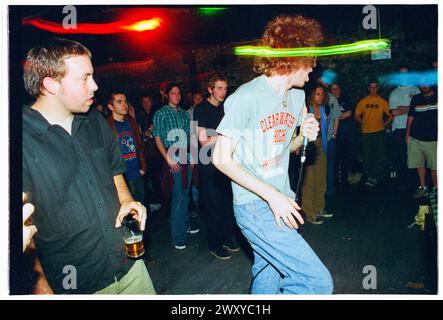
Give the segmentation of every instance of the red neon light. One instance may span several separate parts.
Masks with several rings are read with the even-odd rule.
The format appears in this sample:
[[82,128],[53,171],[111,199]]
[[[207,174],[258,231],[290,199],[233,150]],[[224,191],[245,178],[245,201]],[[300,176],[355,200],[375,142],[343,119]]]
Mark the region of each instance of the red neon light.
[[26,20],[21,21],[23,25],[32,25],[36,27],[53,33],[70,34],[111,34],[130,31],[135,31],[140,32],[148,30],[153,30],[159,27],[161,23],[161,19],[157,17],[149,20],[144,20],[135,22],[126,20],[109,23],[98,24],[96,23],[78,23],[75,29],[70,29],[66,28],[61,24],[56,23],[39,18]]
[[148,30],[153,30],[160,26],[161,20],[158,18],[154,18],[149,20],[144,20],[131,24],[133,25],[121,27],[127,30],[132,31],[142,32]]

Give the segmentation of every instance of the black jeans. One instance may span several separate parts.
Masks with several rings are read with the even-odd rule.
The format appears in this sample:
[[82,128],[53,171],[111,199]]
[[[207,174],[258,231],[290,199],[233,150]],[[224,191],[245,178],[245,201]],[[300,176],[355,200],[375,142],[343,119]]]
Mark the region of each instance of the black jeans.
[[162,202],[162,197],[161,193],[162,189],[161,184],[162,161],[162,157],[156,156],[154,157],[147,157],[146,159],[147,167],[147,171],[145,177],[145,202],[148,207],[150,203],[151,204],[158,203]]
[[342,184],[347,184],[348,172],[356,169],[357,158],[356,143],[356,137],[353,133],[352,127],[348,124],[340,125],[338,132],[337,141],[337,161],[340,168],[340,174],[339,179]]
[[145,205],[144,200],[145,196],[144,185],[144,177],[140,176],[140,177],[134,180],[127,180],[127,184],[130,191],[135,201],[141,202],[141,203]]
[[394,158],[394,163],[396,171],[397,176],[398,186],[399,186],[405,189],[412,188],[415,184],[414,177],[415,179],[416,174],[415,170],[412,170],[407,167],[407,145],[405,141],[406,129],[395,129],[392,134],[393,138]]
[[233,235],[234,216],[233,212],[232,193],[231,183],[228,177],[216,169],[214,165],[211,163],[207,165],[199,164],[199,170],[200,178],[199,185],[200,199],[205,207],[207,227],[207,237],[209,250],[214,250],[222,246],[225,241],[231,239]]

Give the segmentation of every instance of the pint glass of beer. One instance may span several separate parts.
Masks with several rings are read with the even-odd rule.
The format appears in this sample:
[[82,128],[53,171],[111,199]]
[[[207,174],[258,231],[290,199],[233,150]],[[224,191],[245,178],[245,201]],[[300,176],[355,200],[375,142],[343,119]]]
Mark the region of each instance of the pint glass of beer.
[[139,228],[139,222],[134,218],[132,214],[129,214],[123,218],[122,222],[121,231],[123,239],[125,244],[126,250],[128,257],[135,259],[139,258],[143,255],[145,251],[143,243],[143,232]]

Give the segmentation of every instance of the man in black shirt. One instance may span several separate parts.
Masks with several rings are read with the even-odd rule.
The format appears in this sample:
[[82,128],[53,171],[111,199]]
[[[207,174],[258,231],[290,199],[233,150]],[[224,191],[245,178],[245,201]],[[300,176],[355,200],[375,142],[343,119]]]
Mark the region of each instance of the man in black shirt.
[[161,206],[160,202],[162,198],[161,191],[161,177],[160,175],[162,167],[162,160],[161,155],[155,144],[153,133],[153,119],[155,111],[154,110],[153,98],[149,94],[144,94],[141,98],[141,107],[142,107],[137,119],[142,131],[143,140],[145,149],[145,156],[147,165],[145,179],[145,204],[149,204],[151,212],[158,210]]
[[135,263],[127,258],[119,230],[123,217],[132,212],[144,231],[147,209],[133,199],[122,175],[126,168],[116,139],[111,129],[97,110],[90,109],[97,86],[94,82],[90,51],[80,43],[64,39],[54,39],[36,46],[29,51],[24,66],[25,89],[37,100],[30,106],[23,107],[23,191],[29,194],[35,207],[33,221],[38,231],[34,237],[36,250],[42,267],[35,288],[35,293],[80,294],[100,293],[105,294],[155,294],[154,289],[145,265],[140,259]]
[[346,185],[348,182],[348,174],[350,170],[355,170],[356,162],[356,137],[353,129],[353,116],[354,108],[347,96],[343,95],[341,91],[341,88],[338,83],[335,83],[330,86],[330,90],[333,95],[336,96],[342,115],[340,118],[340,122],[337,139],[337,156],[340,169],[340,180],[342,185]]
[[233,240],[233,234],[234,218],[232,204],[232,191],[229,178],[216,169],[212,162],[212,150],[217,140],[217,134],[215,130],[218,126],[224,114],[223,102],[227,93],[227,80],[223,74],[216,73],[209,78],[207,89],[210,96],[201,103],[194,111],[194,121],[197,121],[197,132],[199,141],[202,149],[199,153],[200,191],[202,201],[206,210],[207,230],[208,246],[211,254],[220,259],[228,259],[232,257],[226,250],[234,252],[239,251],[239,247]]
[[421,93],[412,98],[408,116],[406,132],[406,142],[408,146],[408,167],[417,169],[420,185],[413,196],[417,198],[427,195],[428,191],[425,178],[426,174],[425,163],[427,168],[431,170],[432,182],[434,187],[433,192],[437,192],[437,135],[438,109],[436,89],[426,85],[420,86]]

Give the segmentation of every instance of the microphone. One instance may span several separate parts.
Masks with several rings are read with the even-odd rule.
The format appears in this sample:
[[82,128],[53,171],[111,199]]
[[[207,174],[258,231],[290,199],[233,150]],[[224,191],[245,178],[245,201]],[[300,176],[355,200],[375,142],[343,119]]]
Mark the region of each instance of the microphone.
[[[306,152],[307,146],[309,141],[307,137],[304,137],[303,139],[303,143],[301,155],[301,163],[304,163],[306,159]],[[312,113],[307,113],[305,116],[305,122],[307,119],[314,118],[314,114]]]

